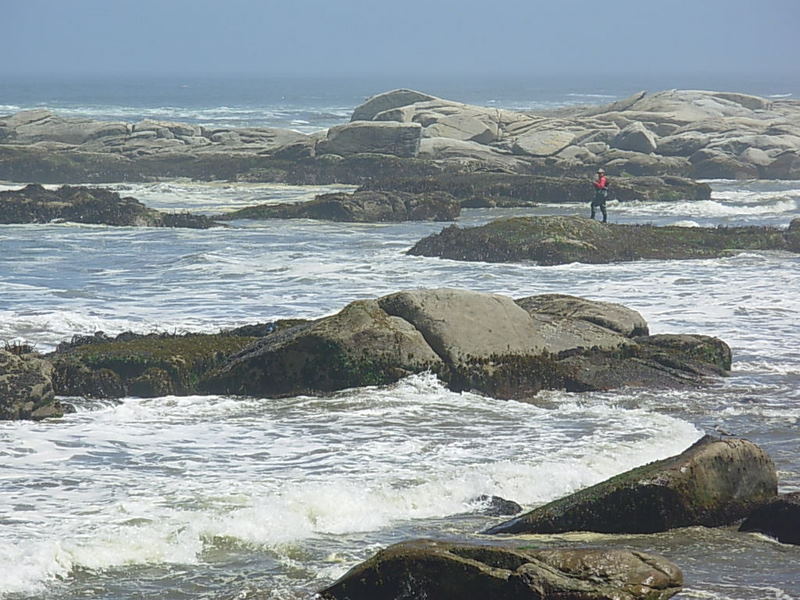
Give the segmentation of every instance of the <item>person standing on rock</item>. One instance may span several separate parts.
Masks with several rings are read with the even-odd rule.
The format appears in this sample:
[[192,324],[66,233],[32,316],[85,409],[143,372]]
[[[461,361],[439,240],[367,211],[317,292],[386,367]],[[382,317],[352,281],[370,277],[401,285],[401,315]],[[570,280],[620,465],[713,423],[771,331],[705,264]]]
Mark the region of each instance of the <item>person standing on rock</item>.
[[603,217],[602,222],[607,223],[607,214],[606,203],[608,196],[608,187],[609,183],[605,173],[604,169],[600,168],[597,172],[597,179],[593,181],[593,183],[595,190],[595,196],[591,204],[591,219],[595,219],[596,208],[599,207]]

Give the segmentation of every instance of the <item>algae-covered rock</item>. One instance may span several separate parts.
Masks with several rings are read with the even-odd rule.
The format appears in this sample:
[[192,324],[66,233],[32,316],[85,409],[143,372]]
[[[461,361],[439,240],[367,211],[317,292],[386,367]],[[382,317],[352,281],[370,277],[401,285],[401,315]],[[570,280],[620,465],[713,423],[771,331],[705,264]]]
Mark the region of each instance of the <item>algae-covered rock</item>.
[[275,396],[325,392],[349,387],[389,383],[409,374],[431,370],[453,390],[476,390],[501,398],[526,398],[544,389],[565,389],[573,391],[608,389],[627,385],[665,387],[698,385],[708,377],[724,374],[730,367],[730,350],[724,342],[704,336],[686,336],[681,343],[668,344],[646,335],[647,325],[639,314],[625,307],[566,296],[513,300],[505,296],[452,289],[423,289],[394,293],[377,299],[354,301],[337,314],[271,334],[231,358],[206,376],[200,387],[210,392]]
[[605,533],[652,533],[679,527],[725,525],[742,518],[774,498],[777,492],[777,476],[773,462],[761,448],[745,439],[705,436],[680,455],[651,463],[616,476],[608,480],[537,508],[521,516],[490,528],[486,533],[558,533],[570,531],[589,531]]
[[243,208],[226,214],[217,218],[221,220],[250,219],[301,218],[327,220],[343,222],[391,222],[414,221],[452,221],[460,214],[460,205],[453,196],[446,192],[437,191],[418,194],[406,192],[371,191],[359,191],[351,194],[345,193],[322,194],[310,201],[297,203],[267,204]]
[[738,530],[745,532],[757,532],[774,538],[783,543],[795,545],[800,545],[800,492],[793,492],[779,496],[767,504],[758,508],[746,518]]
[[73,222],[122,226],[181,227],[205,229],[215,225],[214,221],[204,216],[185,213],[164,213],[147,207],[136,199],[129,197],[120,197],[117,193],[102,189],[64,186],[54,191],[48,190],[38,184],[32,184],[18,190],[0,192],[0,223],[45,223],[55,220],[61,220]]
[[18,354],[0,349],[0,420],[19,419],[31,419],[35,420],[51,417],[61,417],[66,409],[55,398],[52,381],[52,366],[47,362],[31,354]]
[[414,540],[390,546],[351,570],[329,587],[318,593],[323,600],[397,600],[403,598],[429,598],[439,600],[482,600],[493,598],[508,600],[543,600],[549,598],[591,600],[664,600],[680,591],[683,583],[681,570],[673,563],[656,555],[617,549],[555,549],[539,550],[423,540]]
[[428,345],[421,334],[408,322],[388,314],[373,299],[352,302],[337,314],[306,325],[301,325],[266,337],[237,355],[209,375],[203,386],[211,392],[276,395],[293,395],[305,392],[329,391],[357,386],[389,383],[412,373],[441,368],[442,360]]
[[110,340],[101,336],[60,346],[58,351],[48,356],[54,367],[53,381],[57,394],[102,398],[117,398],[126,396],[155,397],[170,394],[186,395],[198,392],[200,380],[209,371],[223,363],[228,357],[255,341],[256,337],[222,334],[152,335],[123,334]]
[[646,259],[691,259],[720,257],[747,250],[780,250],[797,251],[796,240],[793,231],[770,227],[693,227],[607,224],[584,217],[568,216],[544,216],[540,217],[521,217],[497,220],[482,226],[463,229],[453,225],[419,241],[407,252],[412,255],[429,256],[458,260],[497,262],[532,261],[542,265],[554,265],[575,262],[595,264]]

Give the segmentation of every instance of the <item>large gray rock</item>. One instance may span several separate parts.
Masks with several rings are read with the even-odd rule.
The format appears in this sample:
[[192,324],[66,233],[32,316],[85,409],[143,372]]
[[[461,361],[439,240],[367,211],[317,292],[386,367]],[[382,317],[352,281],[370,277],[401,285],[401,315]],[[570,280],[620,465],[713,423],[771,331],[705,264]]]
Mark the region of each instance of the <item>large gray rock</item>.
[[62,416],[64,412],[63,407],[55,399],[52,381],[53,368],[50,363],[30,355],[19,355],[0,349],[0,420],[17,419],[39,419]]
[[415,157],[419,152],[422,129],[418,123],[408,123],[361,121],[355,121],[345,125],[333,127],[328,131],[327,138],[319,142],[316,147],[317,154],[336,154],[341,155],[367,153],[387,154],[402,157]]
[[518,154],[524,154],[534,156],[551,156],[556,154],[571,144],[575,138],[575,133],[571,131],[559,130],[546,130],[538,130],[530,132],[517,137],[513,145],[513,151]]
[[697,385],[706,376],[719,374],[730,368],[730,351],[722,341],[700,336],[684,336],[680,339],[658,340],[658,336],[635,336],[647,331],[646,324],[637,313],[619,306],[568,297],[527,298],[516,302],[506,296],[451,289],[401,291],[375,300],[353,302],[335,315],[267,337],[249,349],[244,350],[206,378],[200,389],[216,393],[287,395],[392,382],[405,375],[431,370],[454,390],[476,389],[497,397],[512,398],[528,397],[543,389],[591,390],[606,389],[627,385],[670,387],[678,385]]
[[614,139],[611,146],[619,149],[648,154],[655,151],[657,147],[657,143],[654,134],[650,131],[640,122],[634,122],[624,128]]
[[773,462],[761,448],[744,439],[705,436],[682,454],[637,468],[533,510],[517,518],[490,528],[486,533],[557,533],[571,531],[590,531],[606,533],[650,533],[694,525],[711,526],[726,525],[744,517],[777,496],[777,476]]
[[431,100],[436,100],[436,97],[417,91],[406,89],[397,89],[373,96],[365,102],[357,107],[352,114],[351,121],[372,120],[378,114],[388,110],[420,102]]
[[333,584],[318,593],[323,600],[392,600],[426,598],[434,600],[544,600],[550,598],[568,600],[665,600],[680,591],[683,583],[682,573],[674,563],[656,555],[617,549],[557,549],[539,550],[423,540],[414,540],[390,546],[351,570]]

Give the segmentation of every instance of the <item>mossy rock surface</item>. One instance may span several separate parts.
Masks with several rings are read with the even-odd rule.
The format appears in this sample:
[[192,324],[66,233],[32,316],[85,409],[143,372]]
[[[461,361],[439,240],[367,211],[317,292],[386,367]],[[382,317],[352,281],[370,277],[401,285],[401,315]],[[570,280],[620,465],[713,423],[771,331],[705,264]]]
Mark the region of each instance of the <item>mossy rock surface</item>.
[[57,394],[93,397],[118,397],[133,395],[152,397],[170,394],[190,394],[198,392],[201,379],[209,371],[222,363],[230,356],[255,341],[257,337],[244,337],[226,334],[140,335],[127,334],[113,340],[92,342],[66,348],[48,356],[55,368],[54,381]]
[[694,525],[715,526],[730,524],[748,515],[755,509],[774,499],[777,493],[777,476],[773,462],[761,448],[744,439],[706,436],[682,454],[633,469],[603,482],[537,508],[521,516],[490,528],[488,534],[517,533],[559,533],[573,531],[590,531],[604,533],[650,533]]
[[665,600],[682,590],[683,578],[680,569],[667,559],[652,554],[616,549],[556,549],[538,550],[447,542],[422,539],[404,542],[388,547],[352,569],[336,582],[318,593],[323,600],[390,600],[424,598],[443,600],[484,600],[490,598],[509,600],[543,600],[547,598],[594,600]]
[[605,224],[585,217],[567,216],[545,216],[541,217],[521,217],[497,220],[482,226],[462,229],[454,225],[419,241],[409,250],[407,254],[469,261],[510,262],[532,261],[542,265],[554,265],[575,262],[597,264],[645,259],[690,259],[715,258],[750,250],[774,250],[797,251],[793,231],[769,227],[693,227]]

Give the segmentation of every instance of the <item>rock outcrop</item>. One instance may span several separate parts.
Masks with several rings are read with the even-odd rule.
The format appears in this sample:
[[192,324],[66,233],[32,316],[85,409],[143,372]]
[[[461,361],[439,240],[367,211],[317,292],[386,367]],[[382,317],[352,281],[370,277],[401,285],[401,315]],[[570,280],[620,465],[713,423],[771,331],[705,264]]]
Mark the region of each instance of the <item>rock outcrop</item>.
[[607,224],[584,217],[562,216],[545,216],[541,217],[521,217],[497,220],[479,227],[463,228],[452,225],[418,242],[407,252],[412,255],[437,257],[456,260],[498,262],[512,262],[531,261],[541,265],[554,265],[578,262],[593,264],[650,259],[661,260],[715,258],[749,250],[781,250],[797,252],[798,242],[797,228],[781,229],[770,227],[695,227]]
[[57,220],[70,222],[119,226],[180,227],[204,229],[217,225],[213,220],[205,216],[186,213],[164,213],[147,207],[136,199],[129,197],[120,197],[117,193],[102,189],[64,186],[54,191],[48,190],[37,184],[31,184],[21,189],[14,191],[0,191],[0,223],[46,223]]
[[480,600],[491,598],[510,600],[541,600],[549,598],[592,600],[666,600],[681,590],[683,582],[682,573],[675,564],[659,556],[639,552],[614,549],[558,549],[538,550],[453,543],[428,540],[414,540],[390,546],[351,570],[336,582],[318,593],[323,600],[395,600],[399,598],[428,598],[440,600]]
[[81,343],[64,345],[47,357],[55,366],[54,383],[56,394],[110,397],[205,393],[242,394],[269,397],[328,392],[351,387],[387,384],[412,374],[431,371],[454,390],[476,390],[501,398],[527,398],[546,388],[579,391],[610,389],[622,386],[673,387],[700,385],[710,377],[722,376],[730,369],[731,351],[723,341],[702,335],[647,335],[647,324],[637,312],[620,305],[561,295],[536,296],[514,300],[506,296],[451,289],[403,291],[373,300],[356,300],[334,315],[311,321],[278,321],[272,328],[248,327],[218,334],[147,335],[122,334],[115,339],[91,336]]
[[[573,107],[535,113],[469,105],[410,90],[396,90],[376,95],[354,110],[351,122],[312,135],[272,128],[209,128],[191,124],[147,120],[137,123],[105,122],[65,118],[42,109],[0,117],[0,179],[43,182],[139,180],[151,177],[187,177],[299,182],[301,178],[318,183],[332,176],[329,163],[345,157],[376,153],[408,160],[420,156],[445,172],[486,171],[559,176],[590,172],[601,164],[612,176],[637,175],[724,178],[800,178],[800,101],[772,100],[741,94],[707,91],[670,90],[651,94],[643,92],[605,106]],[[339,165],[339,181],[355,182],[358,174]]]
[[757,532],[774,538],[783,543],[795,545],[800,545],[800,491],[781,495],[765,505],[758,508],[746,518],[738,530],[745,532]]
[[589,531],[605,533],[651,533],[686,526],[718,526],[732,523],[775,498],[777,491],[777,476],[773,462],[761,448],[744,439],[705,436],[682,454],[628,471],[603,482],[537,508],[521,516],[490,528],[487,534],[518,533],[558,533],[572,531]]
[[598,390],[626,385],[668,387],[699,384],[708,377],[724,374],[730,367],[730,349],[722,341],[704,336],[649,336],[641,316],[629,309],[566,296],[531,297],[515,301],[505,296],[450,289],[404,291],[373,300],[356,301],[334,315],[263,338],[208,375],[201,387],[209,392],[271,396],[332,391],[348,387],[390,383],[412,373],[431,370],[454,390],[479,390],[496,397],[514,398],[532,395],[543,389]]
[[318,195],[314,200],[298,203],[267,204],[248,207],[228,213],[217,218],[218,220],[292,218],[302,218],[349,222],[452,221],[460,214],[461,204],[450,193],[439,191],[420,193],[361,190],[351,194],[345,193],[337,193]]
[[69,409],[55,399],[52,380],[53,368],[50,363],[32,354],[18,353],[0,350],[0,420],[19,419],[39,420],[49,417],[60,417]]

